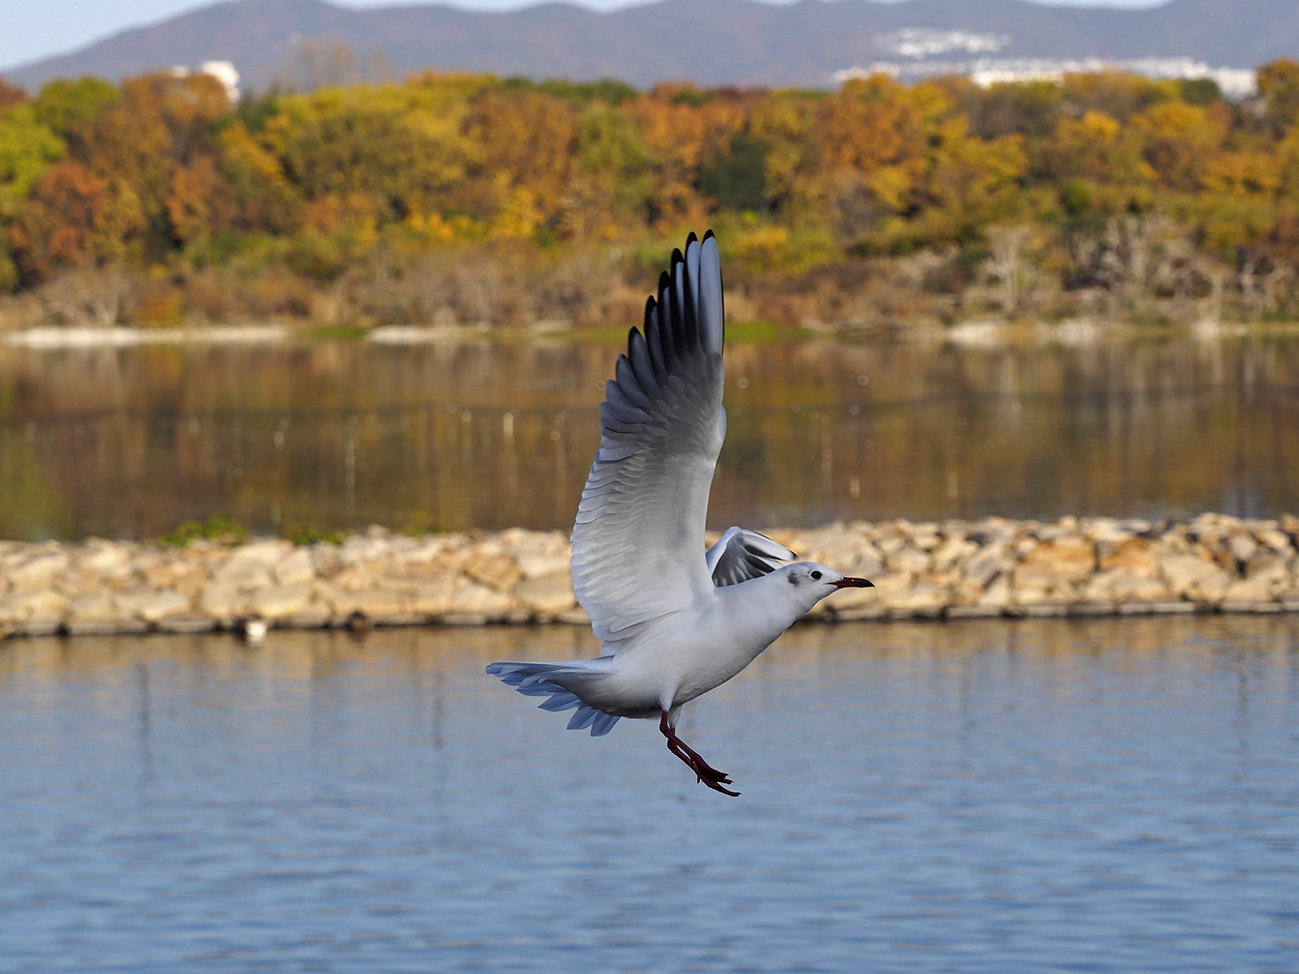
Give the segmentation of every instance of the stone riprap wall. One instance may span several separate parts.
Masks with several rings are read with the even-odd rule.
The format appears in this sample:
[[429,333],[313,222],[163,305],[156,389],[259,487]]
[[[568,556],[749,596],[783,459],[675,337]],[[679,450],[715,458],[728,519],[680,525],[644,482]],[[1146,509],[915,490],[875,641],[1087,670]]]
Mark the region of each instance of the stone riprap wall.
[[[447,534],[413,538],[374,529],[340,543],[297,547],[284,540],[254,540],[232,546],[200,541],[184,548],[104,540],[33,545],[0,541],[0,636],[232,629],[257,618],[277,627],[553,622],[587,624],[573,598],[564,534],[511,529],[497,534]],[[876,588],[839,592],[819,605],[814,615],[823,619],[951,618],[1227,611],[1299,611],[1299,517],[1253,521],[1206,513],[1192,520],[1158,524],[1103,518],[1066,518],[1050,523],[989,518],[977,521],[850,523],[770,533],[802,556],[875,581]]]

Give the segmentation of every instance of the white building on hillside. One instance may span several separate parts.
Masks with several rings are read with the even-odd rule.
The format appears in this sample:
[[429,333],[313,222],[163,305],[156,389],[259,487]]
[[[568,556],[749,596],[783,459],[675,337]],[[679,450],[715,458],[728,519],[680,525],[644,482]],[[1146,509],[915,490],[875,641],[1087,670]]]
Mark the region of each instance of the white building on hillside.
[[239,73],[232,62],[224,60],[212,60],[201,63],[196,73],[186,66],[174,66],[168,70],[171,75],[177,77],[186,77],[193,73],[208,75],[214,78],[222,84],[231,105],[237,104],[240,96],[238,85],[239,79]]

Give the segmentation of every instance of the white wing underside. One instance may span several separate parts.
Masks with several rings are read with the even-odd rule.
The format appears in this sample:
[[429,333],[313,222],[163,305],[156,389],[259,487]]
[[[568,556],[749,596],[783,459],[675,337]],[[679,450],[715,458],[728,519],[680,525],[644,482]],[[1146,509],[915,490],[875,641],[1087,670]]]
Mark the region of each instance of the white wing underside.
[[658,297],[647,302],[644,331],[630,330],[628,353],[619,356],[614,379],[606,384],[606,400],[600,407],[602,439],[584,489],[572,536],[572,573],[577,598],[590,617],[595,636],[610,643],[625,640],[664,615],[690,607],[714,587],[714,562],[705,560],[703,542],[709,491],[725,434],[723,349],[723,306],[721,273],[716,243],[710,232],[700,242],[691,234],[684,254],[674,252],[670,271],[661,276]]
[[706,553],[706,564],[714,583],[718,587],[740,583],[769,573],[781,567],[783,562],[794,560],[798,557],[793,551],[759,532],[732,526],[723,535]]

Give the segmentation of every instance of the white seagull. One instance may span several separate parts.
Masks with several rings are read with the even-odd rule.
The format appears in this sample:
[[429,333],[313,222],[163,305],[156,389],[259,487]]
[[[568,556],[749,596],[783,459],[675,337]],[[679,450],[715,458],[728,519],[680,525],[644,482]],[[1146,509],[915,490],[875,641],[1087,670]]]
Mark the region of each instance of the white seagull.
[[661,274],[658,296],[647,301],[643,331],[631,328],[627,353],[619,357],[600,409],[602,439],[584,489],[572,535],[572,572],[576,597],[589,616],[604,653],[597,658],[550,662],[495,662],[486,669],[525,695],[549,697],[539,707],[553,712],[577,708],[567,727],[605,735],[621,717],[657,718],[668,747],[709,788],[735,797],[728,775],[712,767],[677,736],[675,726],[683,705],[736,676],[801,616],[838,589],[873,585],[810,561],[781,566],[796,554],[758,532],[731,526],[705,554],[703,544],[709,491],[727,425],[723,400],[723,289],[717,243],[710,229],[701,242],[691,232],[684,253],[673,251],[670,270]]

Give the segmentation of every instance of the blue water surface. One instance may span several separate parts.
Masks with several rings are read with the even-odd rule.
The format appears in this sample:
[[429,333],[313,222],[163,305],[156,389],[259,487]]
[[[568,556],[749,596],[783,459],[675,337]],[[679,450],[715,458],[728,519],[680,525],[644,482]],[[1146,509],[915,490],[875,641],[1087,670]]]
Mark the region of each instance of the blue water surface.
[[383,971],[1275,971],[1299,970],[1299,619],[1260,616],[800,626],[739,678],[687,709],[681,735],[737,781],[738,800],[704,790],[666,750],[652,722],[624,721],[605,739],[576,734],[482,672],[490,659],[590,655],[590,635],[561,627],[373,631],[367,635],[275,632],[257,649],[223,636],[13,640],[0,645],[0,970],[48,972]]

